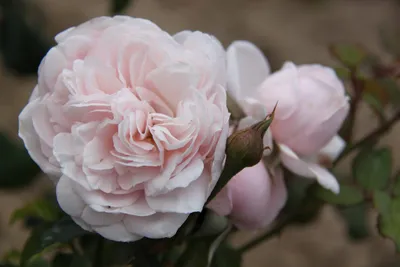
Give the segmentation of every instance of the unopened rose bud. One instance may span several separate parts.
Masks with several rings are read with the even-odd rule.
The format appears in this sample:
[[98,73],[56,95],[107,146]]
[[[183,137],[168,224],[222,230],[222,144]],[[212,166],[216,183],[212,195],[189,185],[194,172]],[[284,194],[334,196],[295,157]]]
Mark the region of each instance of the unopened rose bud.
[[226,154],[226,160],[224,168],[218,181],[208,200],[209,201],[214,198],[221,189],[228,183],[230,179],[246,167],[250,167],[255,165],[261,161],[265,149],[263,143],[263,137],[271,124],[273,119],[276,107],[275,105],[274,111],[263,120],[249,127],[234,133],[227,139]]
[[227,157],[227,161],[235,162],[239,166],[243,168],[253,166],[257,164],[261,160],[263,153],[265,149],[263,143],[263,137],[266,132],[272,121],[272,116],[270,115],[265,119],[254,125],[242,130],[238,131],[234,133],[228,138],[227,143],[226,151]]

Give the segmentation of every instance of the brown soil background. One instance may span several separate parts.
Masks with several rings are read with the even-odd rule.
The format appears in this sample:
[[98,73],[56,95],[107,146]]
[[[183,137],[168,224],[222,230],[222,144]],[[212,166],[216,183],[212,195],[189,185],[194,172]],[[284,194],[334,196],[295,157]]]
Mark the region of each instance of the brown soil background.
[[[127,14],[152,20],[172,34],[183,29],[199,30],[214,34],[226,45],[237,39],[251,40],[267,51],[270,60],[275,68],[279,67],[284,60],[291,60],[297,63],[320,63],[333,66],[335,65],[327,50],[327,44],[338,42],[361,44],[371,51],[385,58],[389,58],[380,44],[379,32],[380,26],[391,27],[399,24],[400,7],[396,1],[374,0],[328,0],[324,1],[276,0],[137,0],[134,6],[128,10]],[[304,227],[289,227],[282,235],[258,247],[245,255],[244,262],[246,267],[277,266],[287,267],[292,266],[342,266],[347,267],[390,266],[400,266],[399,257],[396,265],[393,244],[376,236],[359,243],[352,242],[347,239],[343,224],[332,207],[326,207],[316,222]],[[45,31],[49,37],[54,36],[57,32],[85,21],[90,18],[107,14],[108,0],[30,0],[44,12],[47,21]],[[16,138],[18,124],[17,117],[36,82],[35,78],[16,78],[0,66],[0,128]],[[18,226],[9,227],[8,218],[12,211],[40,193],[48,184],[45,177],[33,186],[24,190],[12,191],[0,191],[0,255],[11,248],[20,248],[28,234]],[[363,108],[358,117],[356,136],[360,137],[374,127],[376,122],[370,111]],[[400,127],[395,127],[381,142],[392,145],[396,166],[400,166],[400,143],[398,139]],[[258,233],[241,233],[234,239],[234,243],[241,243]],[[341,169],[344,173],[348,171],[348,163],[344,163]],[[371,229],[375,220],[375,215],[371,213]]]

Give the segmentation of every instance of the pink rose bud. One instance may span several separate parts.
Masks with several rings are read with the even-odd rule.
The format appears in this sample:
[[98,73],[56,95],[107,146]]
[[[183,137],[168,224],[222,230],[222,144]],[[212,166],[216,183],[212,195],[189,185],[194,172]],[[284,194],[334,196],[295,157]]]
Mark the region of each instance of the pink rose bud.
[[57,187],[57,198],[61,208],[86,230],[97,232],[105,238],[118,241],[134,241],[143,237],[162,238],[173,236],[191,213],[201,211],[207,199],[221,174],[228,131],[229,114],[226,105],[225,78],[225,53],[220,43],[212,36],[198,32],[184,31],[173,37],[148,20],[121,16],[96,18],[79,26],[67,30],[56,36],[57,45],[51,49],[43,60],[39,69],[39,81],[28,103],[19,116],[19,134],[32,157],[42,170],[53,177]]
[[272,74],[262,83],[258,89],[258,96],[268,111],[272,109],[277,100],[279,104],[275,119],[271,126],[271,130],[273,137],[277,142],[285,145],[300,155],[314,155],[320,150],[334,137],[341,126],[348,113],[349,105],[343,84],[336,75],[333,69],[319,65],[306,65],[296,66],[292,63],[285,63],[282,69]]
[[228,185],[211,201],[208,207],[214,211],[219,215],[224,216],[228,216],[238,229],[251,230],[255,230],[267,226],[275,219],[279,212],[283,207],[286,201],[287,193],[281,170],[277,169],[273,174],[269,174],[266,170],[263,163],[261,162],[252,167],[245,168],[229,181]]

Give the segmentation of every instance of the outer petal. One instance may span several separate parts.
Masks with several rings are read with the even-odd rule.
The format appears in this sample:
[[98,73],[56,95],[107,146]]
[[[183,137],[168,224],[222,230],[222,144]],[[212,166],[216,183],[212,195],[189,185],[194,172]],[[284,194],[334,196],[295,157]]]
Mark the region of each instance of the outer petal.
[[271,176],[271,194],[268,207],[268,213],[266,217],[264,219],[264,224],[265,226],[270,224],[277,216],[286,203],[287,197],[287,191],[286,186],[284,180],[283,173],[281,169],[275,169],[274,173]]
[[107,226],[97,227],[92,228],[98,233],[104,237],[104,238],[120,242],[132,242],[141,239],[143,236],[133,234],[128,231],[123,223],[119,223],[113,224]]
[[[283,142],[294,150],[298,153],[309,156],[314,154],[323,148],[333,137],[337,133],[341,126],[348,113],[349,107],[347,101],[343,101],[343,106],[339,109],[331,116],[327,118],[314,127],[310,125],[299,132],[297,136],[289,137]],[[283,122],[280,124],[289,123],[291,122]],[[304,125],[308,125],[305,122]]]
[[56,176],[60,177],[60,168],[50,163],[48,157],[43,153],[42,149],[42,145],[39,137],[34,127],[32,119],[32,114],[39,104],[39,99],[29,103],[23,110],[19,116],[19,137],[23,140],[28,152],[32,158],[40,167],[44,172],[50,175]]
[[232,191],[232,196],[233,208],[230,216],[234,223],[241,228],[250,229],[264,226],[265,217],[268,215],[268,206],[271,195],[271,180],[262,162],[261,162],[254,166],[244,169],[233,178],[231,180],[228,184],[229,189]]
[[321,186],[334,192],[335,193],[339,193],[339,185],[335,177],[327,170],[323,168],[317,164],[304,160],[300,158],[288,147],[284,145],[279,144],[281,155],[281,159],[283,164],[290,170],[298,175],[310,178],[315,178]]
[[184,30],[184,31],[179,32],[174,35],[173,37],[178,43],[183,44],[186,40],[193,32],[188,30]]
[[229,116],[227,116],[223,119],[225,119],[222,130],[220,134],[220,137],[216,146],[215,150],[214,159],[212,163],[211,170],[211,179],[209,182],[208,192],[207,197],[210,195],[215,186],[218,181],[219,178],[222,171],[225,158],[225,147],[229,132]]
[[325,147],[323,147],[319,153],[319,155],[326,157],[331,161],[334,161],[339,155],[342,152],[346,145],[345,141],[338,135],[335,135],[331,140]]
[[123,222],[129,232],[150,238],[159,238],[172,237],[177,231],[187,218],[190,214],[172,213],[157,213],[150,216],[143,217],[131,216],[126,216]]
[[[241,198],[239,204],[236,204],[238,194],[234,195],[235,206],[231,216],[236,226],[240,229],[246,229],[250,230],[264,227],[270,224],[276,217],[285,204],[287,197],[286,187],[284,183],[283,175],[281,170],[277,169],[274,174],[267,174],[262,163],[258,165],[259,170],[254,169],[252,172],[257,172],[254,176],[249,176],[250,173],[245,173],[247,183],[249,179],[254,179],[254,187],[251,193],[247,191],[246,200]],[[263,194],[265,189],[270,189],[270,194]],[[240,212],[240,204],[244,209]],[[237,187],[237,191],[241,191],[240,187]],[[264,181],[268,179],[268,184]],[[244,183],[241,187],[245,187]]]
[[270,72],[270,67],[261,50],[259,49],[253,44],[247,41],[235,41],[227,48],[227,61],[228,83],[228,91],[235,100],[240,100],[244,97],[250,96],[255,92],[256,88],[260,85]]
[[[258,89],[257,99],[263,103],[268,113],[271,113],[277,103],[277,108],[275,114],[275,121],[271,126],[274,133],[274,127],[277,121],[284,120],[290,117],[295,112],[299,105],[298,94],[298,75],[296,66],[292,62],[287,62],[280,70],[273,73],[265,79]],[[280,134],[284,134],[284,132],[279,131]]]
[[76,217],[80,217],[85,209],[86,205],[79,195],[74,191],[72,182],[67,176],[62,176],[57,184],[56,191],[57,199],[60,206],[65,212],[72,216]]

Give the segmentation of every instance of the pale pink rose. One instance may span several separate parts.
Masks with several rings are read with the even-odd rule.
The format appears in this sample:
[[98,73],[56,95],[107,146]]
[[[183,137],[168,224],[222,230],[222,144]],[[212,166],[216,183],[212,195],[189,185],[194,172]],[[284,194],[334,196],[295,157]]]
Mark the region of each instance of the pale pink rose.
[[[349,107],[348,101],[343,84],[332,69],[319,65],[306,65],[296,66],[292,63],[285,63],[282,69],[272,74],[267,61],[262,52],[253,44],[246,41],[236,41],[227,48],[228,91],[240,104],[248,115],[258,120],[262,119],[267,114],[278,104],[274,120],[270,128],[273,138],[277,143],[281,153],[281,159],[284,165],[294,172],[304,176],[316,178],[321,185],[335,192],[339,192],[339,186],[334,176],[317,163],[319,151],[332,141],[341,139],[335,136],[348,113]],[[331,154],[336,155],[343,149],[342,140],[331,144]]]
[[150,21],[122,16],[96,18],[75,28],[70,29],[56,36],[57,45],[48,52],[39,69],[39,81],[28,104],[19,116],[20,128],[19,133],[32,157],[42,169],[53,177],[57,185],[57,196],[60,207],[85,229],[96,232],[108,239],[119,241],[134,241],[143,237],[160,238],[173,236],[191,212],[201,211],[221,172],[228,129],[229,115],[226,106],[225,79],[225,54],[219,42],[211,36],[198,32],[182,32],[173,38]]
[[273,174],[268,173],[262,162],[254,166],[246,168],[231,179],[227,185],[210,203],[208,207],[221,216],[228,216],[235,226],[243,230],[253,230],[265,227],[271,223],[276,217],[285,204],[287,197],[287,193],[281,170],[277,169]]

